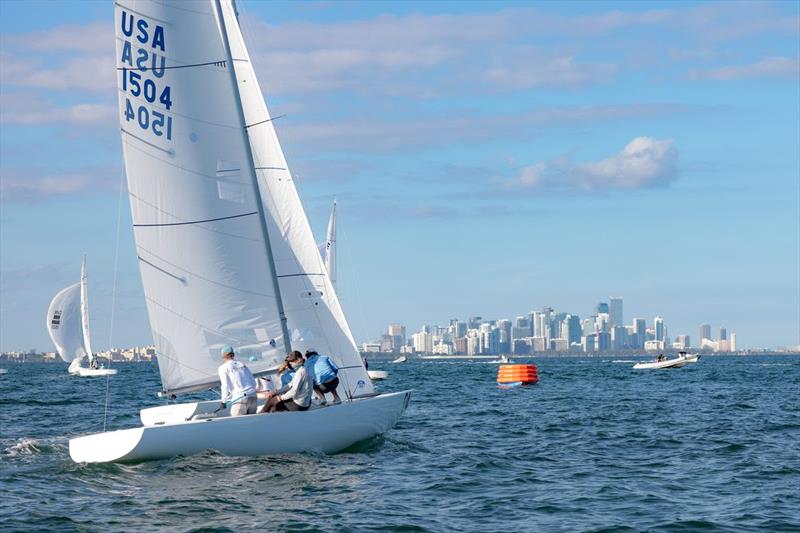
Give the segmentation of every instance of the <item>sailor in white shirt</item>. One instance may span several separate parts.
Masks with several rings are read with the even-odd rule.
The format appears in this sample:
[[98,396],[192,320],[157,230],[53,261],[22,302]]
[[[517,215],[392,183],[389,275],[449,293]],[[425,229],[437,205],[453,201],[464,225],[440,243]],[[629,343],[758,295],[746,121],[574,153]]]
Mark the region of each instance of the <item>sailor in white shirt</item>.
[[268,401],[261,412],[291,411],[304,411],[309,409],[311,402],[313,390],[313,379],[304,366],[304,360],[302,354],[298,351],[293,351],[286,357],[286,361],[295,372],[290,382],[286,385],[272,392],[268,393]]
[[230,416],[237,416],[255,413],[257,408],[256,383],[252,373],[247,366],[238,361],[234,361],[234,349],[229,346],[223,346],[221,353],[225,362],[217,368],[221,384],[221,401],[223,406],[230,406]]

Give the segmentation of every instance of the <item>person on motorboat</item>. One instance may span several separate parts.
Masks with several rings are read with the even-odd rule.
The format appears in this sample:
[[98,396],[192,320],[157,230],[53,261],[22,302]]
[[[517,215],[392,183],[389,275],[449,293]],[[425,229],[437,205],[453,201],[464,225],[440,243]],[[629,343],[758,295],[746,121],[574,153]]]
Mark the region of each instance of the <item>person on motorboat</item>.
[[305,356],[306,362],[305,366],[312,375],[314,383],[313,389],[319,395],[321,405],[326,405],[326,393],[331,393],[333,397],[333,404],[340,404],[341,400],[337,392],[337,388],[340,382],[338,376],[338,368],[328,356],[321,356],[315,351],[311,350],[306,352]]
[[90,369],[98,369],[98,364],[97,359],[92,359],[92,360],[89,365]]
[[227,345],[220,349],[224,362],[218,369],[221,386],[221,402],[223,408],[230,405],[230,416],[238,416],[256,413],[257,406],[256,383],[253,374],[244,363],[234,360],[234,349]]
[[664,354],[659,354],[658,359],[657,357],[657,362],[661,362],[666,360],[666,356],[665,358]]
[[304,364],[305,362],[302,355],[299,351],[293,351],[287,356],[285,361],[295,373],[288,384],[275,391],[268,393],[268,400],[260,412],[267,413],[286,411],[306,411],[310,407],[313,390],[313,381]]

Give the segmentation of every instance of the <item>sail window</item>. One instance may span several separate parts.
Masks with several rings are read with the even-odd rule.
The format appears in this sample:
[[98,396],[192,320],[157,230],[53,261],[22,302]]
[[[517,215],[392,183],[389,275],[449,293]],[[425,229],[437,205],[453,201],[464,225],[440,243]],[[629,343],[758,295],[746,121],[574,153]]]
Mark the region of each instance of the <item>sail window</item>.
[[216,173],[217,181],[218,197],[222,200],[243,204],[246,198],[245,193],[245,189],[241,181],[241,163],[234,161],[229,161],[221,159],[217,161],[217,168]]

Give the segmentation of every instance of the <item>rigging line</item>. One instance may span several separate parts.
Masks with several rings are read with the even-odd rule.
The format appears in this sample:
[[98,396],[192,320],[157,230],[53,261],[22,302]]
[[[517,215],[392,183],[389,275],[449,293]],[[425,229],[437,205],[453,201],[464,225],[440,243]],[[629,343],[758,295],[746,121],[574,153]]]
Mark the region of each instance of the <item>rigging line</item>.
[[192,64],[169,66],[165,66],[158,69],[151,67],[116,67],[116,70],[121,71],[119,70],[127,71],[127,70],[144,72],[148,71],[163,70],[170,70],[195,67],[212,66],[225,67],[227,62],[224,58],[223,60]]
[[[202,230],[249,241],[254,242],[262,242],[258,239],[253,238],[217,230],[209,227],[200,225],[196,227]],[[183,219],[174,214],[162,209],[156,205],[129,191],[128,194],[140,202],[156,210],[161,213],[183,221]]]
[[276,275],[277,278],[295,277],[306,276],[323,276],[326,274],[322,273],[297,273],[299,274],[294,274]]
[[249,128],[276,120],[287,116],[286,114],[283,114],[263,120],[249,125],[245,125],[245,129]]
[[[123,192],[125,188],[124,185],[125,169],[123,168],[120,174],[120,181],[118,199],[117,224],[114,261],[114,272],[112,288],[108,349],[111,350],[113,343],[114,324],[116,303],[116,298],[118,275],[119,248],[120,240],[121,216]],[[103,432],[106,432],[110,392],[110,376],[106,376],[105,404],[104,409],[103,428]],[[110,353],[109,366],[114,355]]]
[[187,221],[172,223],[141,224],[134,223],[132,227],[156,227],[177,226],[199,224],[239,218],[253,215],[258,213],[257,211],[255,212],[250,212],[231,216],[193,221]]
[[[188,270],[181,266],[173,263],[156,254],[140,245],[137,245],[137,248],[158,259],[163,262],[188,274],[193,277],[224,288],[238,292],[262,297],[270,299],[274,299],[273,295],[243,289],[226,285],[217,281],[210,279]],[[177,276],[154,264],[138,255],[137,258],[156,269],[180,281],[185,284],[187,280],[183,277]]]

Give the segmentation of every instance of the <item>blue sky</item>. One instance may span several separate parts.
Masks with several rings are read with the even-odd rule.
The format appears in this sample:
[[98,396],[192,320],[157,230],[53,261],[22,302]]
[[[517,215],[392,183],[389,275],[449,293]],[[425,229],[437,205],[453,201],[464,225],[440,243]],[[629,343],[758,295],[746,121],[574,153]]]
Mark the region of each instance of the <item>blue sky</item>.
[[[736,332],[741,347],[800,345],[800,5],[796,2],[509,3],[497,2],[260,2],[238,1],[244,33],[272,115],[287,114],[275,123],[314,231],[322,239],[332,198],[339,200],[339,293],[357,340],[376,338],[390,322],[406,323],[410,333],[424,323],[445,323],[451,317],[511,318],[546,305],[584,316],[610,295],[624,297],[625,318],[664,316],[670,335],[696,334],[703,321]],[[112,2],[6,2],[0,4],[0,349],[52,349],[43,323],[48,302],[59,289],[78,280],[83,252],[88,255],[93,338],[98,348],[151,342],[134,250],[127,199],[123,197],[114,332],[110,327],[121,160],[115,93]]]

